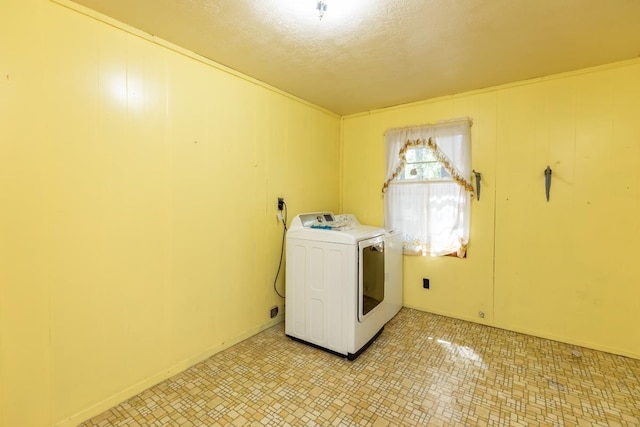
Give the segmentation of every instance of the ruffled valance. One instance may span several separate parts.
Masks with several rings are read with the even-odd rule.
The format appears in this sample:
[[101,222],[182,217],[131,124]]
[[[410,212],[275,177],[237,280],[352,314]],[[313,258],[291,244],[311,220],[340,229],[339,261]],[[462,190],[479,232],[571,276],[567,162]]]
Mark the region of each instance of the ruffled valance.
[[463,176],[453,163],[431,138],[426,140],[422,139],[412,140],[407,140],[402,146],[399,151],[399,161],[398,165],[389,178],[384,182],[382,190],[383,194],[386,191],[390,183],[399,177],[406,165],[406,152],[409,148],[421,146],[427,147],[431,150],[435,157],[449,174],[453,180],[467,191],[473,196],[474,194],[474,188],[471,182]]
[[[463,136],[469,134],[468,128],[472,125],[471,119],[465,118],[428,125],[391,129],[384,133],[387,141],[387,156],[388,165],[386,178],[381,191],[385,193],[390,183],[398,178],[406,166],[406,154],[407,150],[414,147],[423,146],[431,150],[434,156],[442,165],[454,181],[472,195],[474,194],[474,188],[470,180],[471,172],[468,165],[470,147],[457,147],[469,143],[469,138]],[[456,158],[452,158],[446,153],[457,154]],[[396,141],[404,141],[400,145]],[[390,143],[389,140],[395,140],[395,142]],[[439,145],[438,139],[442,140]],[[456,135],[461,136],[456,139]]]

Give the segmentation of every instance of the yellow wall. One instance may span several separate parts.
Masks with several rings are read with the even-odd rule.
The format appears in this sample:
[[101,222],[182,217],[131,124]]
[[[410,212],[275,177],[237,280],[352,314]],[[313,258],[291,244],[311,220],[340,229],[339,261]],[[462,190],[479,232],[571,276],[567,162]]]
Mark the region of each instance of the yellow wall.
[[[383,224],[383,201],[380,190],[384,177],[383,133],[386,129],[465,116],[472,117],[472,167],[483,174],[481,200],[472,202],[471,236],[467,259],[405,257],[404,302],[405,306],[640,358],[640,269],[636,268],[640,253],[640,121],[640,60],[582,71],[345,117],[343,121],[343,212],[353,212],[366,223]],[[549,204],[544,193],[544,170],[549,164],[554,172]],[[431,278],[431,290],[422,289],[422,277]]]
[[44,0],[5,0],[0,18],[0,164],[0,426],[74,425],[213,353],[273,324],[268,308],[282,302],[271,289],[279,255],[282,227],[276,220],[276,198],[284,195],[291,214],[319,209],[339,210],[340,118],[259,83],[132,30],[104,23],[98,15],[81,8],[90,17],[62,5]]

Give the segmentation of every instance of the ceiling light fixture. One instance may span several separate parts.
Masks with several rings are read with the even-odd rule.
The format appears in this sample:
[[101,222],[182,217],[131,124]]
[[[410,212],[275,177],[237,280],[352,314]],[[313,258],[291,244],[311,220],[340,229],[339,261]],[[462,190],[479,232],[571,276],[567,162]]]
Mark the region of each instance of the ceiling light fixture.
[[318,0],[316,7],[316,11],[317,9],[319,14],[319,18],[321,21],[327,9],[327,5],[324,1],[320,0],[319,2]]

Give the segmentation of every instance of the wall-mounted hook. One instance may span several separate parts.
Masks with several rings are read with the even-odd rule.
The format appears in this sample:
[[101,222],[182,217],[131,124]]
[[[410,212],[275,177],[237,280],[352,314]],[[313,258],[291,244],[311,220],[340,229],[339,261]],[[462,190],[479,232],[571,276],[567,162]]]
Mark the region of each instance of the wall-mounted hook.
[[475,176],[476,184],[476,196],[478,201],[480,200],[481,182],[481,173],[477,172],[474,170],[472,170],[472,171]]
[[552,169],[548,165],[544,172],[545,178],[545,182],[546,198],[547,202],[549,202],[550,196],[551,180],[552,174]]

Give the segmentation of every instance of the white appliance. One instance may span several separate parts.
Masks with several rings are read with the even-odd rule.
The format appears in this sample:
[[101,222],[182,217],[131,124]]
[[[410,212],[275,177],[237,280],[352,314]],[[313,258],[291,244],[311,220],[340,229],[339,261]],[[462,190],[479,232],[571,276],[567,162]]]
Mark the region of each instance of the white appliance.
[[318,212],[298,215],[293,220],[287,232],[285,333],[289,337],[353,360],[372,343],[382,331],[384,326],[402,308],[402,245],[400,233],[386,232],[383,228],[361,225],[353,215],[335,215],[330,212]]

